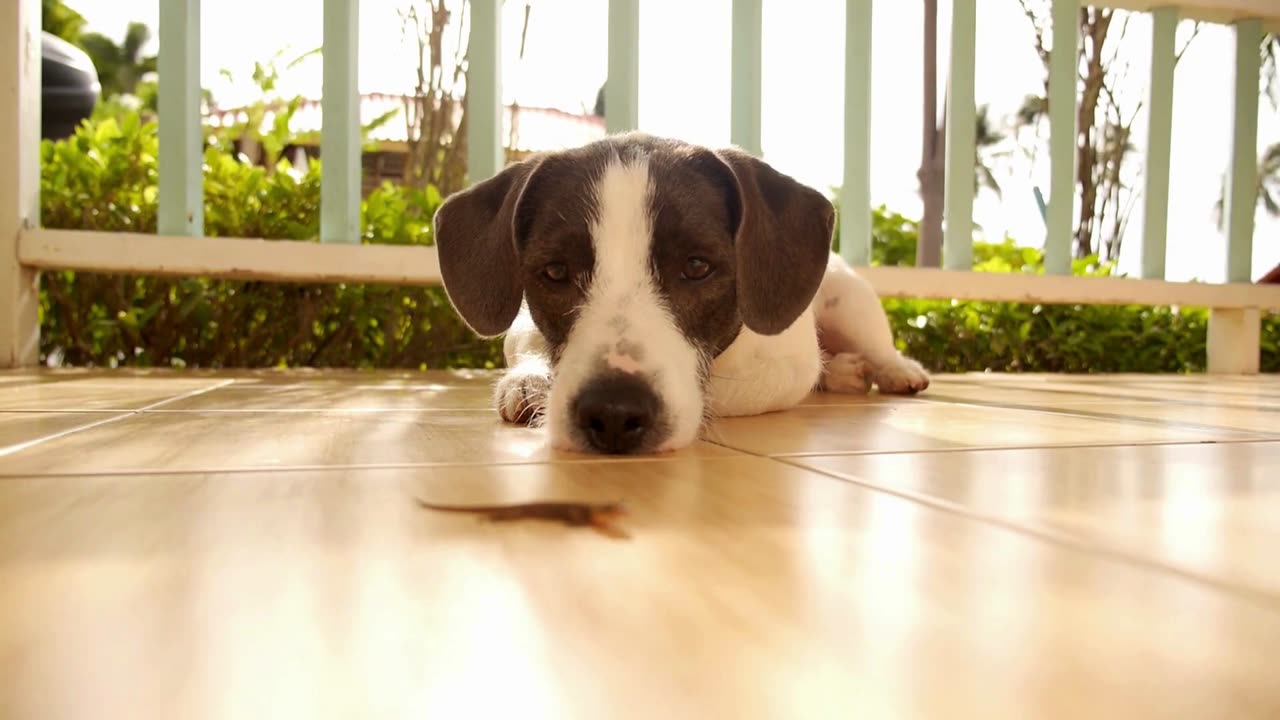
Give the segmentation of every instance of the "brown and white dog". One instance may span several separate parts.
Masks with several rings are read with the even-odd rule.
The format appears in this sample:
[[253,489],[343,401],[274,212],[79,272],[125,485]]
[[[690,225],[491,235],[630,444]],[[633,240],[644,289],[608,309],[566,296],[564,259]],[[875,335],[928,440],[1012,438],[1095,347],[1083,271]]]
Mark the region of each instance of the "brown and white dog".
[[553,447],[580,452],[643,453],[675,450],[696,441],[707,417],[752,415],[794,407],[816,388],[832,392],[866,393],[872,383],[887,393],[915,393],[930,384],[923,367],[898,352],[875,290],[830,250],[835,212],[827,198],[738,149],[714,150],[639,133],[615,135],[580,148],[538,155],[507,167],[497,175],[449,197],[435,215],[435,236],[446,293],[464,321],[482,337],[505,335],[504,348],[508,371],[496,385],[494,401],[503,420],[546,424]]

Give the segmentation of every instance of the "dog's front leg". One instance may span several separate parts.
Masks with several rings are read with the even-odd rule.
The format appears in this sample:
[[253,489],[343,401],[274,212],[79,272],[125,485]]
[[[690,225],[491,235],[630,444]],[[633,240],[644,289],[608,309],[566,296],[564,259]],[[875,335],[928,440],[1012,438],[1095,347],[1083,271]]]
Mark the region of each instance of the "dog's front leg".
[[544,415],[551,386],[552,374],[549,350],[545,339],[531,320],[527,307],[523,307],[504,339],[504,355],[508,369],[495,386],[494,402],[500,416],[507,422],[525,424],[538,424]]
[[833,252],[815,304],[815,309],[820,342],[827,360],[822,386],[833,392],[866,392],[868,381],[873,381],[883,393],[916,393],[929,386],[929,376],[918,362],[899,353],[895,346],[890,326],[879,299],[871,285]]

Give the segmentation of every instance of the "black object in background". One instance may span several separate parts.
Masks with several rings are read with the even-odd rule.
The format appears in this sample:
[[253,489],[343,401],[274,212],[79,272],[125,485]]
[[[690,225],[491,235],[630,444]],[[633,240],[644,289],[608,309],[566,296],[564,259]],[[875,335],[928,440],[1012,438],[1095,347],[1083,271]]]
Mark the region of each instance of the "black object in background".
[[80,122],[90,116],[98,100],[101,89],[96,69],[88,55],[81,49],[48,32],[42,34],[42,108],[41,129],[42,139],[59,139],[71,135]]

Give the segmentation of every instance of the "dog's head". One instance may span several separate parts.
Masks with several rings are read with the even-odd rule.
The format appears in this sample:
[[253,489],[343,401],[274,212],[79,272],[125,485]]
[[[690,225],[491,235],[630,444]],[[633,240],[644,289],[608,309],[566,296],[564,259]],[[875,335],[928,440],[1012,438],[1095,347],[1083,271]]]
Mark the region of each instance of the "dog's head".
[[718,151],[632,132],[611,137],[577,149],[546,153],[509,166],[497,175],[449,197],[436,214],[436,239],[445,289],[461,317],[479,335],[492,337],[507,331],[524,302],[550,348],[554,377],[546,418],[556,447],[617,453],[661,451],[686,446],[696,438],[703,419],[709,364],[745,329],[764,335],[782,333],[806,310],[818,288],[829,256],[835,209],[825,197],[739,149]]

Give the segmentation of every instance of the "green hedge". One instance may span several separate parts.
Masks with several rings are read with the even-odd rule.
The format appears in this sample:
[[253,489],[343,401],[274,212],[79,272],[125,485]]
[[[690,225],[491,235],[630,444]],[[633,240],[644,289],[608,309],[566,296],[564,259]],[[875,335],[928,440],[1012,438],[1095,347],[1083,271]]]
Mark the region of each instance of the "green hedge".
[[[320,367],[493,367],[502,363],[499,343],[477,339],[456,316],[441,289],[358,284],[275,283],[93,274],[64,271],[44,273],[41,297],[42,355],[54,364],[207,367],[315,366]],[[127,115],[119,124],[111,118],[83,126],[72,139],[42,143],[42,223],[48,228],[156,232],[156,126]],[[316,241],[318,235],[320,184],[319,163],[298,174],[285,163],[271,173],[211,147],[205,154],[205,231],[208,235]],[[431,244],[431,217],[441,198],[432,187],[423,192],[387,185],[376,190],[362,205],[362,243]]]
[[[1196,372],[1205,370],[1208,311],[1202,308],[1153,306],[1058,305],[920,300],[884,300],[900,348],[936,372],[1005,371],[1082,373],[1093,372]],[[881,207],[873,213],[873,265],[914,265],[919,223]],[[1019,246],[1010,238],[1001,243],[974,243],[974,269],[978,272],[1044,273],[1044,256],[1039,249]],[[1270,314],[1262,320],[1262,367],[1267,372],[1280,372],[1280,314]],[[1115,267],[1092,256],[1073,260],[1073,274],[1081,276],[1113,276]]]
[[[275,366],[437,368],[501,366],[500,342],[477,339],[456,316],[441,289],[355,284],[289,284],[57,272],[43,274],[41,298],[42,356],[52,365],[259,367]],[[885,305],[902,348],[934,371],[946,371],[1183,372],[1204,369],[1206,312],[1194,309],[886,300]],[[42,223],[49,228],[156,232],[156,126],[129,116],[86,123],[71,139],[42,143]],[[205,156],[206,234],[316,241],[319,221],[319,165],[313,161],[303,173],[284,165],[270,171],[244,163],[213,146]],[[430,219],[440,201],[439,193],[383,185],[362,204],[362,243],[432,244]],[[880,207],[875,213],[873,261],[878,264],[912,264],[917,230],[914,222]],[[1008,242],[975,245],[976,269],[987,272],[1042,272],[1040,252]],[[1264,325],[1264,368],[1280,371],[1280,317],[1269,316]],[[1083,260],[1075,268],[1079,274],[1109,274],[1112,268]]]
[[[887,300],[885,304],[898,339],[899,347],[912,356],[926,359],[930,370],[953,372],[980,370],[1055,372],[1189,372],[1205,369],[1207,312],[1199,309],[1173,309],[1166,307],[1117,307],[1078,305],[1034,305],[998,303]],[[1263,356],[1270,370],[1280,369],[1275,348],[1280,336],[1280,324],[1274,316],[1268,322],[1269,351]]]

